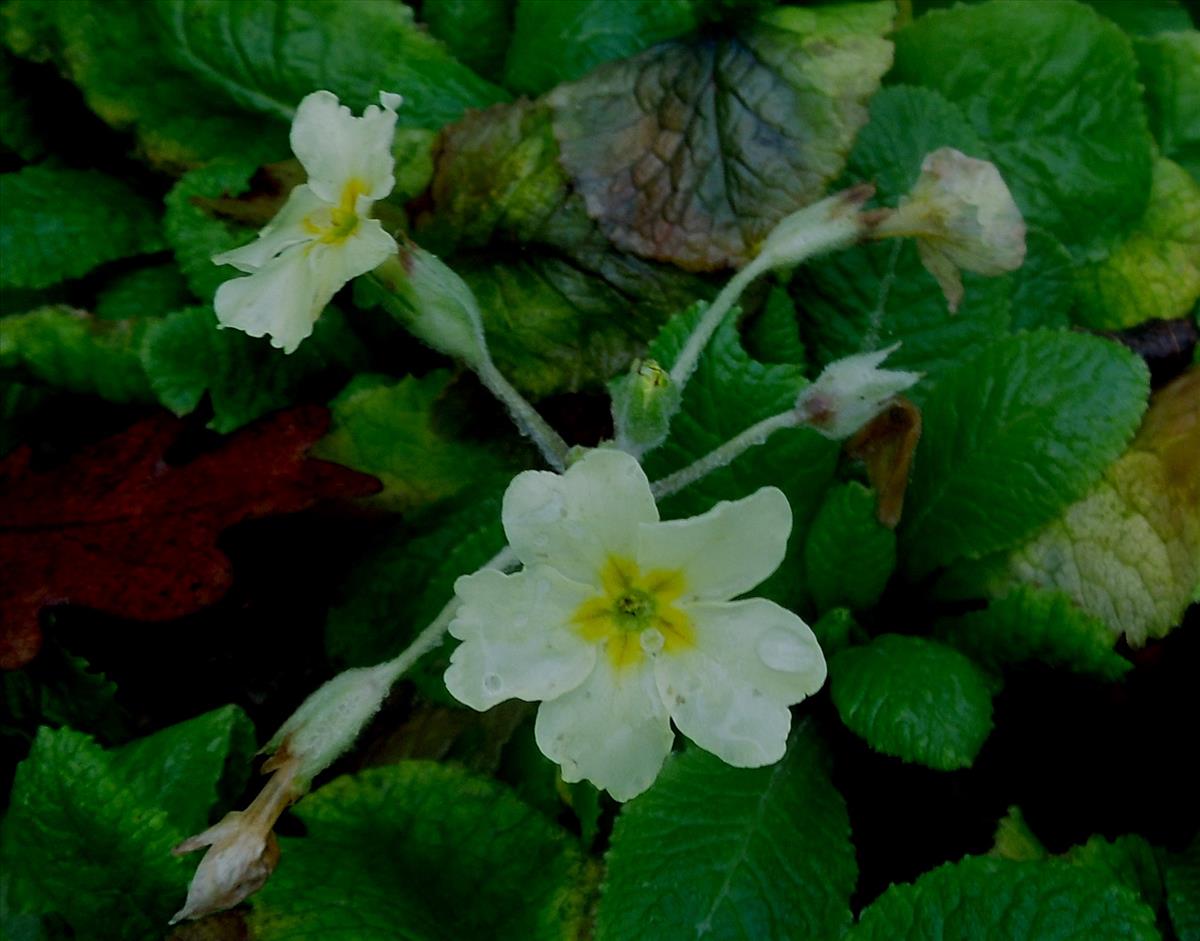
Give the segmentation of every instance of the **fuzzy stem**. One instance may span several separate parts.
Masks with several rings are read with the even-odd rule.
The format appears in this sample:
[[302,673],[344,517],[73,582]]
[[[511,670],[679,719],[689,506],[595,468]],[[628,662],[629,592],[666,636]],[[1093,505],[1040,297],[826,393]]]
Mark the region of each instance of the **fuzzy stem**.
[[686,342],[670,372],[670,381],[682,391],[690,378],[705,347],[731,307],[736,303],[741,294],[750,283],[767,269],[767,265],[760,261],[761,256],[752,261],[734,275],[708,307]]
[[727,465],[750,448],[763,444],[775,432],[784,428],[797,427],[803,422],[796,410],[792,409],[769,417],[751,426],[686,467],[652,484],[652,491],[656,499],[660,500],[673,494],[695,482],[712,471]]
[[476,373],[486,388],[505,405],[518,428],[533,441],[548,464],[559,473],[565,469],[569,447],[558,433],[511,384],[488,357],[481,362],[474,366]]

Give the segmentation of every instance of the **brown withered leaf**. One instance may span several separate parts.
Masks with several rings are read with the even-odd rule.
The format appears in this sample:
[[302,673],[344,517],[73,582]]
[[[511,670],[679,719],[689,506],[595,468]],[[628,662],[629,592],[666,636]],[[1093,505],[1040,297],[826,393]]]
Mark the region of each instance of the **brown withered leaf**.
[[900,521],[912,460],[922,429],[921,411],[905,397],[898,397],[892,404],[852,437],[846,446],[847,454],[865,462],[869,481],[877,494],[877,519],[882,524],[893,530]]
[[182,430],[182,423],[166,415],[141,422],[122,433],[84,449],[65,464],[39,473],[29,466],[29,450],[20,449],[0,462],[0,668],[17,668],[32,659],[41,644],[39,613],[44,606],[65,603],[80,604],[122,617],[153,621],[179,617],[218,600],[231,584],[230,562],[215,543],[222,530],[240,521],[302,510],[325,498],[362,496],[379,491],[375,478],[306,456],[307,449],[328,429],[329,413],[320,407],[301,407],[268,417],[225,440],[219,447],[181,465],[170,465],[163,456]]

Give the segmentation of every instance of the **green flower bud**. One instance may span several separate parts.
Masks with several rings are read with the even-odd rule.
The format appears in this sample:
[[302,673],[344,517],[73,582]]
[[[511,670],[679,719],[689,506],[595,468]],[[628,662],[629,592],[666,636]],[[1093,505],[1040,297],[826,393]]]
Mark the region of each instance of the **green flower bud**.
[[668,434],[670,423],[680,404],[679,387],[672,382],[669,372],[652,359],[634,363],[629,373],[614,380],[610,385],[613,418],[619,448],[639,456],[662,443]]

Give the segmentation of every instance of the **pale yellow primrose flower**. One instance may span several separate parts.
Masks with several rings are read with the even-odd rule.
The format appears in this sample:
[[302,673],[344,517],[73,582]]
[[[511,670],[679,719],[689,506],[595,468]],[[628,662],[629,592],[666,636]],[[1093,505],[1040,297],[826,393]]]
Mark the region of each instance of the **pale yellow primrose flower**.
[[327,90],[308,94],[298,105],[290,136],[292,148],[308,175],[308,182],[294,188],[277,216],[247,245],[212,257],[214,263],[232,265],[251,276],[225,281],[216,292],[214,303],[219,323],[257,337],[269,334],[272,344],[290,354],[311,334],[314,322],[336,292],[351,279],[373,269],[398,250],[396,242],[369,213],[374,202],[387,196],[394,186],[392,145],[399,95],[381,93],[382,108],[371,105],[357,118]]
[[942,148],[929,153],[922,163],[920,178],[898,208],[877,226],[875,237],[906,236],[915,237],[921,262],[940,284],[951,311],[956,311],[964,295],[960,269],[993,277],[1019,268],[1024,260],[1026,227],[1021,213],[995,165],[989,162],[972,158],[952,148]]
[[732,600],[766,579],[782,562],[792,521],[788,500],[772,486],[691,519],[661,522],[647,478],[636,459],[621,451],[601,449],[589,452],[562,474],[529,471],[518,474],[505,493],[502,516],[509,543],[526,568],[513,576],[490,570],[460,578],[454,587],[462,604],[449,632],[463,642],[454,653],[444,679],[453,696],[480,712],[510,698],[541,702],[534,732],[540,750],[561,766],[564,781],[588,780],[623,801],[651,786],[673,744],[672,722],[695,743],[736,767],[757,767],[775,762],[783,756],[791,719],[788,707],[819,690],[826,677],[826,663],[812,631],[797,615],[765,599]]

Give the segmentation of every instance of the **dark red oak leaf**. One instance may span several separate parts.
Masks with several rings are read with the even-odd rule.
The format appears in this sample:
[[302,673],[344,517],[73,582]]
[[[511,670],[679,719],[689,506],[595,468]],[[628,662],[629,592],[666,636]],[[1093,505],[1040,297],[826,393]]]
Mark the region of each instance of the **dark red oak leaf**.
[[163,455],[181,432],[182,423],[168,415],[149,419],[83,450],[59,467],[41,472],[29,468],[29,451],[22,448],[0,462],[0,668],[18,668],[33,658],[41,644],[39,613],[46,605],[73,603],[130,619],[154,621],[177,618],[219,600],[231,583],[231,563],[215,543],[223,530],[239,521],[302,510],[325,498],[363,496],[379,491],[377,479],[306,455],[308,448],[328,430],[329,413],[320,407],[303,407],[275,414],[231,436],[217,448],[181,465],[168,464]]

